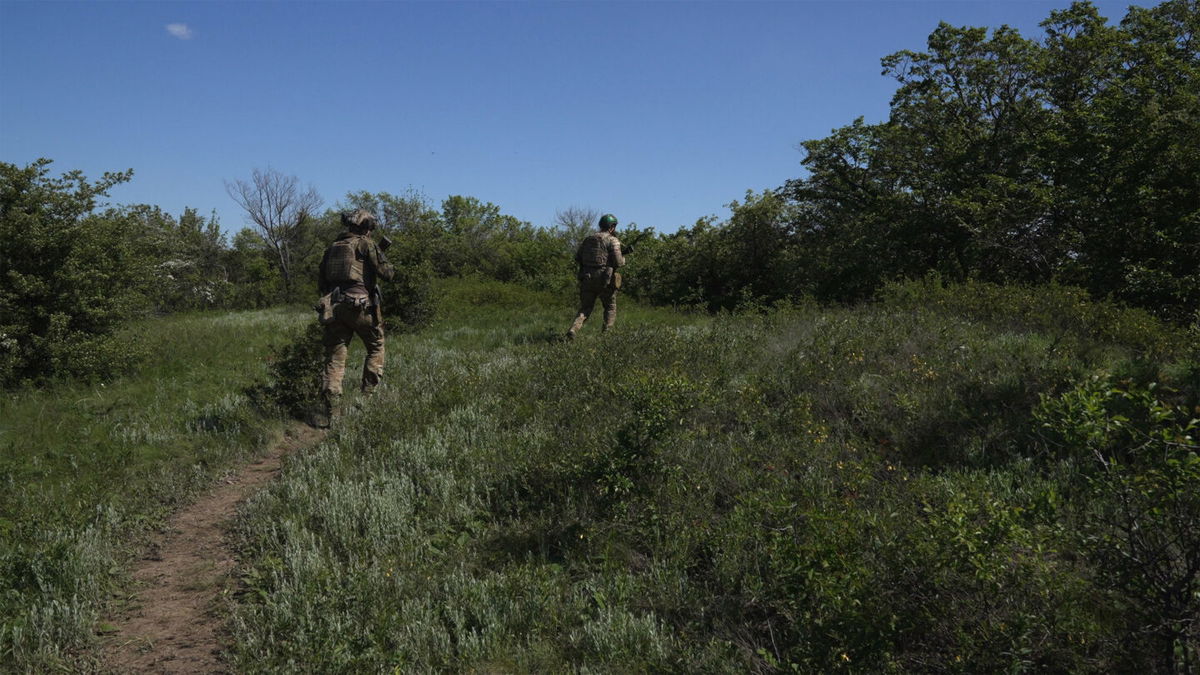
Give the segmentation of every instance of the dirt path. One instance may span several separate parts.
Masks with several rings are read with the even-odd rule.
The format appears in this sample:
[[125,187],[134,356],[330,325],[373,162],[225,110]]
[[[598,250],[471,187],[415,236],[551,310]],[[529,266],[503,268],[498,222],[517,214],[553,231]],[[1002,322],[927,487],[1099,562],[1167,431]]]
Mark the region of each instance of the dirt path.
[[172,516],[139,561],[133,573],[137,590],[130,609],[110,621],[116,627],[103,650],[107,667],[118,673],[216,673],[229,672],[221,658],[223,646],[219,599],[223,591],[233,587],[234,555],[225,534],[238,504],[278,474],[283,456],[319,441],[325,433],[304,425],[296,425],[263,457],[227,476],[221,484]]

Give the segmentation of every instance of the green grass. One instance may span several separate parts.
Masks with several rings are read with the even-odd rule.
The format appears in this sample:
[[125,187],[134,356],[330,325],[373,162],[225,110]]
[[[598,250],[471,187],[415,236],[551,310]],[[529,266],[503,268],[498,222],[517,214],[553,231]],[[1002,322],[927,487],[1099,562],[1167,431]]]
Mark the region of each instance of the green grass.
[[[933,282],[893,286],[875,303],[846,309],[800,305],[737,315],[697,315],[643,306],[622,296],[617,328],[602,336],[596,316],[572,343],[561,339],[574,313],[574,297],[471,279],[441,283],[438,320],[421,333],[389,336],[386,385],[369,400],[347,395],[346,409],[322,444],[287,459],[281,479],[250,499],[236,522],[243,580],[232,616],[232,660],[239,671],[383,672],[639,672],[1186,671],[1200,654],[1195,626],[1200,579],[1185,572],[1200,542],[1200,462],[1194,450],[1200,412],[1200,364],[1193,337],[1128,309],[1087,301],[1069,288],[1007,289],[981,284],[944,288]],[[78,665],[106,592],[119,577],[124,543],[224,467],[258,450],[272,430],[238,392],[269,374],[267,345],[298,334],[308,314],[282,311],[177,317],[148,322],[133,330],[156,355],[143,370],[105,388],[76,386],[12,395],[3,404],[3,518],[3,659],[27,670]],[[348,363],[346,391],[357,389],[358,343]],[[1154,554],[1160,566],[1130,566],[1127,560]]]
[[240,392],[264,373],[269,344],[285,341],[309,316],[293,309],[220,314],[190,314],[137,322],[125,331],[124,339],[148,351],[140,369],[103,386],[60,381],[42,389],[6,393],[0,403],[0,612],[0,660],[23,670],[86,663],[82,648],[88,644],[99,612],[119,579],[133,538],[228,467],[257,453],[279,429],[279,421],[262,418]]
[[[1042,406],[1094,376],[1123,378],[1136,388],[1157,380],[1178,388],[1172,406],[1195,394],[1187,337],[1146,317],[1086,304],[1065,322],[1058,297],[986,288],[988,314],[913,300],[920,288],[879,304],[849,309],[788,308],[763,315],[699,317],[631,305],[607,336],[590,326],[571,344],[557,340],[572,312],[569,302],[506,287],[465,281],[448,289],[443,319],[427,332],[390,341],[389,388],[338,423],[323,445],[291,460],[281,480],[252,500],[239,523],[246,591],[235,614],[236,662],[245,672],[277,671],[297,662],[323,672],[435,671],[738,672],[862,672],[1139,669],[1194,658],[1196,646],[1185,633],[1157,645],[1124,642],[1157,610],[1153,596],[1107,576],[1100,561],[1122,549],[1121,533],[1094,526],[1093,499],[1112,499],[1089,456],[1050,441]],[[1196,506],[1177,501],[1169,508],[1183,519]],[[1022,319],[1015,322],[997,303],[1019,305]]]

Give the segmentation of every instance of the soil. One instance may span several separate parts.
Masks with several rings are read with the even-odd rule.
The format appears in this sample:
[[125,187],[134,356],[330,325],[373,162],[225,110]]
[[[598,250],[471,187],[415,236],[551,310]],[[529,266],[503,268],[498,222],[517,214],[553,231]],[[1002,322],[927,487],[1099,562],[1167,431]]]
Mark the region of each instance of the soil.
[[216,487],[173,515],[144,551],[132,574],[136,589],[129,605],[120,615],[109,619],[103,657],[107,668],[119,673],[226,673],[231,671],[221,656],[225,648],[222,598],[236,588],[236,559],[226,533],[240,503],[279,474],[283,457],[319,441],[326,432],[296,424],[264,456],[226,476]]

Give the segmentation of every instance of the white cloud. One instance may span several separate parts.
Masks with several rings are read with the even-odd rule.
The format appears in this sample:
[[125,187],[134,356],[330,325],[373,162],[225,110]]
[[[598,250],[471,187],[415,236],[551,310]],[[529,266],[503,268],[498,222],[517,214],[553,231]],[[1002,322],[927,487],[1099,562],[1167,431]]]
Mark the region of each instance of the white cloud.
[[166,25],[166,31],[173,36],[180,39],[185,40],[191,39],[192,35],[192,31],[186,24],[180,23],[174,23]]

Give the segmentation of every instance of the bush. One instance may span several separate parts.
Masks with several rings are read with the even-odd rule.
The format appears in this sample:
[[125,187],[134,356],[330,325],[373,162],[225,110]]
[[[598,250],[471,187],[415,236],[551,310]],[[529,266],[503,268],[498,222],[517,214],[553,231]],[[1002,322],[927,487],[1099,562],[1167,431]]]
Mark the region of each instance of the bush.
[[386,284],[382,290],[387,294],[383,304],[386,327],[389,332],[406,333],[416,332],[429,326],[437,316],[440,299],[434,287],[432,266],[426,259],[412,264],[401,262],[396,264],[396,274],[392,281]]
[[130,221],[116,213],[92,215],[96,200],[112,187],[129,180],[133,172],[109,173],[93,184],[76,170],[54,179],[48,177],[50,160],[42,159],[24,168],[0,162],[0,298],[0,386],[11,386],[23,381],[62,376],[87,379],[107,377],[119,372],[135,359],[137,350],[127,342],[118,342],[113,335],[121,322],[130,318],[144,303],[138,291],[147,262],[137,244]]
[[877,296],[882,305],[890,308],[947,314],[979,322],[999,330],[1021,333],[1040,333],[1052,339],[1051,348],[1084,353],[1115,346],[1125,347],[1131,356],[1153,360],[1178,352],[1193,342],[1185,330],[1165,322],[1143,309],[1132,308],[1110,301],[1092,299],[1085,289],[1055,284],[1029,285],[1003,285],[973,280],[962,283],[946,283],[937,275],[930,275],[921,280],[889,283],[881,288]]
[[297,419],[308,420],[320,395],[324,355],[322,340],[324,328],[316,322],[310,322],[286,344],[272,348],[268,358],[270,375],[267,382],[255,384],[246,390],[251,401],[262,409],[276,409]]
[[1200,506],[1200,411],[1168,402],[1179,397],[1179,392],[1165,392],[1157,386],[1123,386],[1099,375],[1058,396],[1044,398],[1037,412],[1051,445],[1083,468],[1074,488],[1078,495],[1077,528],[1080,549],[1089,556],[1096,585],[1106,593],[1117,595],[1128,609],[1123,615],[1122,636],[1106,645],[1122,670],[1146,672],[1193,672],[1200,664]]

